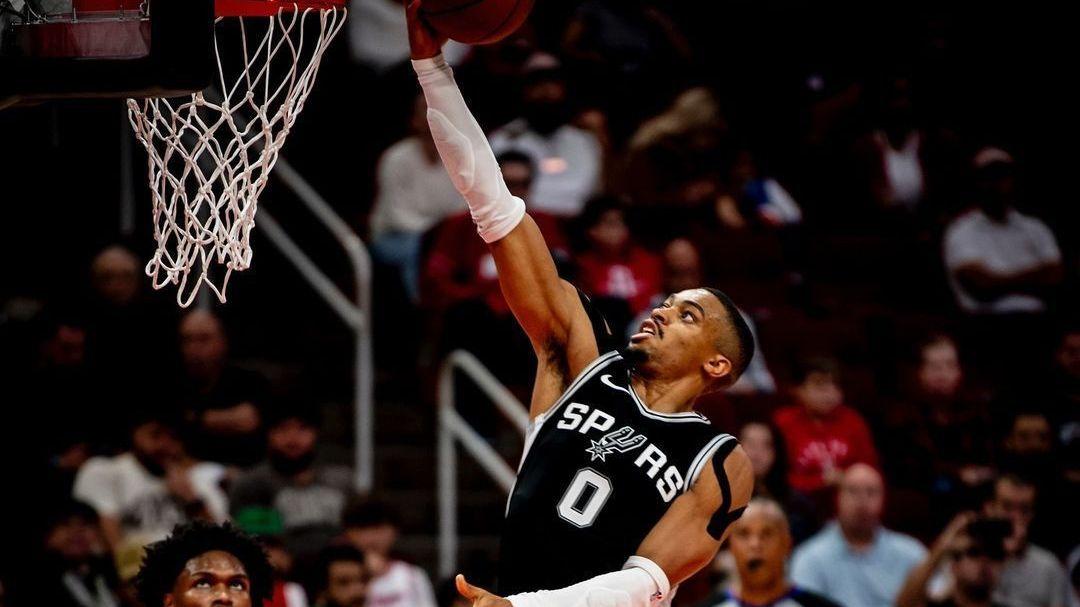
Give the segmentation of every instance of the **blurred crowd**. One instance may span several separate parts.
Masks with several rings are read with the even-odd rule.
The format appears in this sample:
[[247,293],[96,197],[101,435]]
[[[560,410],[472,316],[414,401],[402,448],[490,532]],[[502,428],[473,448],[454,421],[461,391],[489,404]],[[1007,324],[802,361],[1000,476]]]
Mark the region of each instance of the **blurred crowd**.
[[[846,70],[811,52],[777,73],[756,72],[694,20],[693,9],[643,0],[588,0],[541,10],[515,35],[495,45],[471,48],[451,43],[445,54],[490,141],[510,191],[527,202],[563,275],[592,299],[621,343],[668,293],[706,284],[730,293],[756,332],[757,353],[744,377],[727,392],[704,396],[697,407],[725,431],[736,433],[755,467],[755,498],[713,565],[682,586],[676,605],[1079,607],[1080,603],[1080,231],[1046,182],[1037,147],[998,116],[989,120],[956,92],[974,84],[955,76],[977,63],[954,15],[930,13],[886,56],[847,59]],[[435,584],[398,544],[400,504],[355,494],[352,471],[330,452],[326,412],[302,382],[282,381],[270,361],[238,365],[227,320],[209,308],[181,312],[148,292],[139,254],[114,243],[84,261],[88,292],[37,300],[9,293],[0,320],[0,354],[16,388],[12,410],[50,432],[21,451],[20,464],[33,479],[33,514],[12,531],[33,546],[31,562],[6,554],[0,572],[0,605],[135,606],[131,583],[145,546],[185,520],[230,521],[265,540],[277,572],[274,607],[457,605],[451,585]],[[407,110],[353,119],[342,131],[370,129],[384,135],[370,158],[358,150],[353,176],[371,183],[326,186],[354,197],[344,209],[376,260],[375,321],[379,405],[404,403],[434,426],[433,386],[440,361],[457,348],[472,352],[518,395],[526,396],[536,363],[498,288],[496,268],[439,160],[428,132],[423,99],[410,80],[403,11],[395,0],[353,0],[344,54],[320,79],[355,78]],[[513,458],[481,395],[462,385],[459,396],[466,419]],[[378,475],[410,475],[410,470],[380,469]]]

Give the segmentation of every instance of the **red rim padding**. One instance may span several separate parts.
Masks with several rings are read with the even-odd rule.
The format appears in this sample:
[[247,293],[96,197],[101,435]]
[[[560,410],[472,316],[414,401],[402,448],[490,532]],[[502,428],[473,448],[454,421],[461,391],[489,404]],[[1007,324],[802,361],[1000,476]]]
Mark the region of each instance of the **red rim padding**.
[[311,9],[324,10],[344,8],[347,0],[215,0],[215,12],[218,17],[271,16],[277,15],[281,11],[287,11]]

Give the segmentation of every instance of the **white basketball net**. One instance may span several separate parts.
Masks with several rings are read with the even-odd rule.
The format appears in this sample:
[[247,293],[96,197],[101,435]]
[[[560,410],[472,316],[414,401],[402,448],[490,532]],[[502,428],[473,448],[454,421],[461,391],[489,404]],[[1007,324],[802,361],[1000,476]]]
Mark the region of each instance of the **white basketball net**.
[[[260,17],[238,18],[244,63],[236,70],[223,67],[220,29],[215,27],[215,53],[220,74],[219,93],[201,92],[179,99],[152,98],[128,100],[129,118],[139,140],[147,149],[156,251],[144,270],[157,290],[170,283],[178,286],[177,301],[184,308],[194,300],[205,283],[223,303],[231,272],[248,269],[252,259],[250,240],[259,198],[282,147],[313,86],[325,50],[344,24],[346,9],[283,10],[269,18],[265,33],[256,34],[249,45],[247,19],[268,20]],[[286,72],[274,77],[272,68]]]

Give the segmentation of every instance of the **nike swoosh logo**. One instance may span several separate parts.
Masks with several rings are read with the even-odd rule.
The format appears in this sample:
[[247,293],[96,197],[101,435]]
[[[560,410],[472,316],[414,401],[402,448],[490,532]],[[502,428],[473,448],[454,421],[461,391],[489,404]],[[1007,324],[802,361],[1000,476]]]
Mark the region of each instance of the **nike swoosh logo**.
[[631,396],[633,396],[629,389],[615,384],[611,381],[612,375],[608,374],[605,374],[600,377],[602,383],[613,389],[621,391]]

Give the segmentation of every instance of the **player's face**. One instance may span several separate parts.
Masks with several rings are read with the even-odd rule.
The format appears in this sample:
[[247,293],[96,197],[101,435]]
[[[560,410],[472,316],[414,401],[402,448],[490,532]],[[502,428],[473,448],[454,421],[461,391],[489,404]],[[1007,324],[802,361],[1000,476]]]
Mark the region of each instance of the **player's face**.
[[732,367],[730,360],[716,350],[717,334],[720,323],[727,322],[726,313],[717,298],[704,289],[691,289],[671,295],[659,306],[653,310],[651,315],[631,338],[628,351],[638,359],[635,365],[638,372],[646,376],[672,378],[704,373],[712,379],[720,379],[730,374]]
[[785,562],[791,547],[791,539],[785,527],[776,514],[763,507],[751,506],[733,526],[730,541],[730,549],[737,565],[740,581],[744,587],[757,588],[766,587],[783,578]]
[[338,561],[330,564],[327,574],[327,588],[324,594],[324,603],[330,607],[364,607],[366,600],[368,577],[365,567],[359,563],[351,561]]
[[166,595],[165,607],[251,607],[250,580],[241,562],[233,555],[223,551],[209,551],[193,558],[188,561],[175,582],[172,592]]

